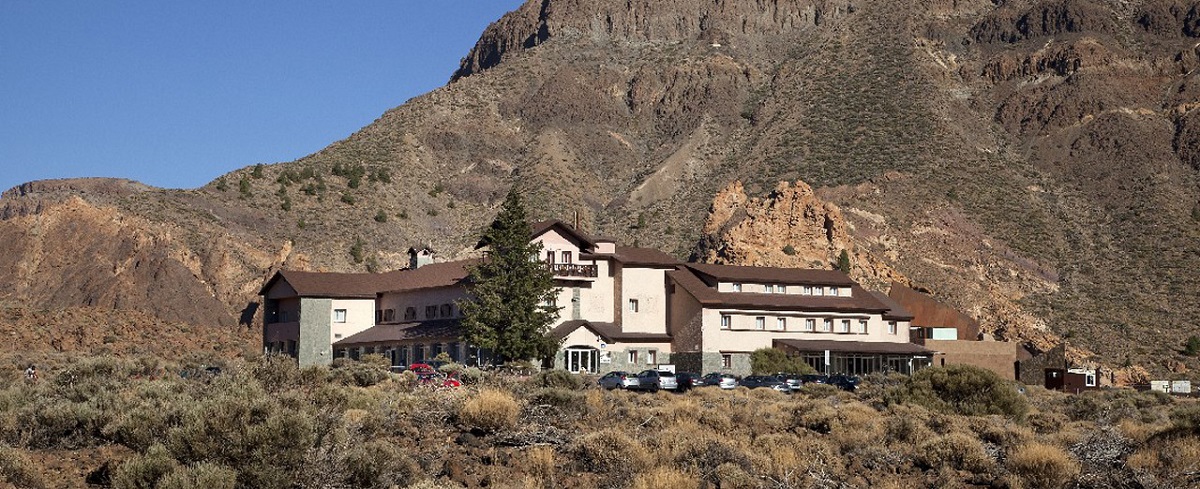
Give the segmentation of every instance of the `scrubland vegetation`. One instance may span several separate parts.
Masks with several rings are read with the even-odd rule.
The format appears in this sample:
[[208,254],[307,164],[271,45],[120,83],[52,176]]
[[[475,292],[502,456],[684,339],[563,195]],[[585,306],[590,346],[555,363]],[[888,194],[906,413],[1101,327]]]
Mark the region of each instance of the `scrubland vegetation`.
[[[9,369],[0,398],[0,482],[19,487],[79,487],[90,484],[120,488],[447,487],[478,486],[522,488],[579,487],[649,488],[908,487],[1194,487],[1200,463],[1200,406],[1193,401],[1122,389],[1072,396],[1030,387],[1019,393],[1015,386],[974,368],[928,369],[911,378],[887,375],[871,378],[854,394],[819,385],[788,395],[765,389],[724,391],[705,387],[682,394],[603,391],[591,386],[591,379],[556,371],[527,375],[464,372],[467,386],[453,390],[417,386],[414,376],[389,374],[377,359],[299,370],[288,359],[270,357],[226,365],[219,374],[143,359],[88,358],[45,370],[37,383],[24,382],[17,368]],[[80,460],[77,470],[62,470],[62,459]]]

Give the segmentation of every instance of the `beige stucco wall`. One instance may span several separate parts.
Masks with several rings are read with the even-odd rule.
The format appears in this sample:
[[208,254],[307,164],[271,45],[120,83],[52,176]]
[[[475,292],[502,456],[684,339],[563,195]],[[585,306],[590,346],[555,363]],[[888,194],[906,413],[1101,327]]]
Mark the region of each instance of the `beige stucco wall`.
[[441,287],[403,292],[390,292],[382,294],[379,298],[379,310],[395,309],[395,316],[393,322],[405,322],[404,316],[406,308],[415,307],[416,317],[410,321],[423,321],[431,318],[426,318],[426,306],[437,306],[438,318],[441,318],[441,306],[445,304],[451,304],[452,317],[460,317],[460,312],[455,302],[466,297],[465,289],[458,287]]
[[[666,270],[662,269],[631,267],[627,266],[622,269],[622,297],[619,303],[622,308],[622,330],[628,332],[665,333],[667,329],[667,304],[665,274]],[[636,299],[638,303],[638,311],[633,313],[629,303],[630,299]]]
[[934,366],[958,364],[973,365],[993,371],[1005,379],[1016,380],[1015,363],[1017,359],[1017,342],[987,341],[943,340],[925,340],[926,348],[939,352],[934,358]]
[[[773,339],[792,339],[908,343],[907,329],[898,325],[896,334],[888,334],[886,323],[880,314],[804,313],[782,311],[752,311],[706,308],[702,311],[704,351],[751,351],[772,346]],[[802,332],[805,318],[816,318],[818,330],[826,317],[834,319],[834,331],[838,330],[840,319],[851,319],[851,333]],[[732,321],[731,327],[728,331],[719,328],[722,314],[730,314]],[[867,334],[854,333],[861,318],[868,319]],[[786,331],[775,329],[778,316],[787,318]],[[765,317],[765,330],[756,330],[755,317]]]
[[[374,299],[334,299],[331,303],[331,308],[327,312],[331,326],[330,341],[334,342],[367,329],[374,326],[375,303]],[[347,310],[345,323],[334,322],[334,311],[339,309]]]
[[630,342],[604,343],[603,339],[589,329],[584,327],[580,327],[565,337],[561,345],[562,349],[575,346],[591,347],[600,350],[623,351],[630,349],[637,349],[642,350],[649,349],[653,349],[663,353],[671,353],[671,347],[669,343],[663,342]]
[[570,240],[560,234],[555,230],[549,230],[531,241],[535,243],[541,243],[543,248],[540,259],[544,260],[546,256],[546,251],[555,251],[555,263],[563,263],[561,256],[561,251],[570,251],[572,254],[572,263],[581,263],[579,256],[580,250],[578,246]]

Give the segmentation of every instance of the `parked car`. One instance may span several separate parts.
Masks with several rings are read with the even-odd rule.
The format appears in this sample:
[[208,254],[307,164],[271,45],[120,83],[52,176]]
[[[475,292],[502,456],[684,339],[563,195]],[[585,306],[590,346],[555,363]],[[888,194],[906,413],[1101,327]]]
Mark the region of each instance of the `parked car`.
[[757,375],[745,377],[741,380],[740,385],[744,386],[751,389],[763,387],[772,389],[781,392],[790,392],[791,390],[785,381],[773,375]]
[[862,380],[858,377],[841,374],[830,376],[828,383],[846,391],[855,391],[858,385]]
[[775,376],[784,381],[792,391],[799,390],[803,384],[802,375],[798,374],[790,374],[780,373]]
[[827,375],[819,374],[807,374],[801,376],[801,380],[803,384],[808,384],[812,383],[821,384],[829,384],[829,378]]
[[638,377],[631,373],[623,371],[614,371],[606,374],[598,380],[598,385],[603,388],[608,389],[622,389],[637,388],[639,384]]
[[655,391],[660,389],[669,390],[675,390],[679,387],[676,375],[671,372],[652,370],[645,370],[637,374],[638,385],[637,389]]
[[695,387],[699,387],[707,385],[705,378],[696,373],[686,372],[682,372],[680,373],[676,373],[676,378],[679,391],[683,392]]
[[461,382],[457,377],[457,373],[452,373],[446,375],[433,371],[425,371],[417,373],[417,384],[423,386],[439,388],[455,388],[463,386]]
[[732,374],[716,372],[712,372],[704,376],[705,385],[716,386],[722,389],[733,389],[737,387],[739,383],[738,378]]

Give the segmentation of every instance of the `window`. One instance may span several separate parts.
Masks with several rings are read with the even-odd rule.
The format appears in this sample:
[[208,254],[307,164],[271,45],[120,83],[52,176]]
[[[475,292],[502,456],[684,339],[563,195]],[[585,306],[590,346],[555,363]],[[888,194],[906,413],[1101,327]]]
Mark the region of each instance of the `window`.
[[832,330],[833,324],[833,320],[831,319],[824,319],[823,322],[822,328],[821,332],[831,332]]
[[628,353],[628,363],[632,365],[638,363],[638,350],[629,350]]
[[836,287],[829,287],[828,295],[830,296],[834,296],[835,297],[839,295],[839,289]]
[[377,323],[382,322],[383,318],[383,311],[381,310],[376,310],[375,313],[375,322]]
[[804,327],[804,331],[811,332],[815,330],[815,324],[816,320],[811,318],[807,318],[809,319],[805,319]]
[[395,320],[395,309],[385,309],[383,316],[384,321],[390,322]]
[[436,318],[437,312],[437,306],[430,305],[432,306],[426,306],[425,311],[425,315],[426,319]]
[[732,363],[731,354],[721,354],[721,367],[727,369],[732,368]]
[[824,294],[824,287],[822,286],[818,286],[813,289],[814,295],[819,296],[823,296]]
[[657,364],[657,351],[653,350],[649,350],[647,356],[647,364]]
[[813,293],[813,287],[811,286],[803,286],[802,291],[802,295],[812,295]]
[[864,319],[860,319],[859,322],[859,328],[857,332],[861,334],[867,334],[868,330],[868,321]]
[[787,290],[786,285],[777,285],[776,288],[776,292],[782,294],[786,294]]
[[1089,387],[1093,387],[1097,386],[1096,377],[1094,372],[1085,373],[1085,386]]
[[731,329],[731,315],[721,315],[721,321],[720,325],[721,329]]
[[888,333],[891,334],[897,334],[897,322],[895,321],[889,321],[888,324]]
[[630,311],[635,313],[639,311],[639,301],[636,299],[629,299],[629,309]]
[[786,324],[787,322],[786,318],[780,317],[781,318],[777,318],[777,325],[776,329],[780,331],[785,331],[786,329]]
[[765,293],[774,293],[774,285],[770,284],[765,284],[764,289]]
[[561,253],[562,263],[564,263],[568,264],[572,263],[572,252],[570,251],[562,251]]
[[757,330],[764,330],[765,328],[765,317],[756,317],[755,321],[755,325]]
[[405,309],[404,318],[406,320],[412,320],[416,318],[416,311],[415,307],[408,307]]
[[347,309],[334,309],[334,321],[338,323],[345,323],[346,321]]
[[442,304],[440,310],[440,316],[445,318],[446,317],[452,317],[452,304]]
[[742,290],[742,284],[740,283],[733,283],[732,286],[734,292],[741,292]]
[[840,328],[839,333],[850,333],[851,320],[847,319],[843,319],[840,324]]
[[546,262],[552,264],[556,263],[555,262],[555,252],[552,250],[548,250],[546,254]]

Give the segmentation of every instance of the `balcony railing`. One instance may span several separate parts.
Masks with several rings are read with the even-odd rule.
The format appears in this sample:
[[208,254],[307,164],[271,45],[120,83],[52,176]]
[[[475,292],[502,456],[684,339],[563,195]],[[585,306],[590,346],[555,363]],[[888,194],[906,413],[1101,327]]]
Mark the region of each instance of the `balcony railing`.
[[564,263],[548,263],[546,264],[556,277],[572,277],[595,278],[597,275],[597,265],[572,264]]

